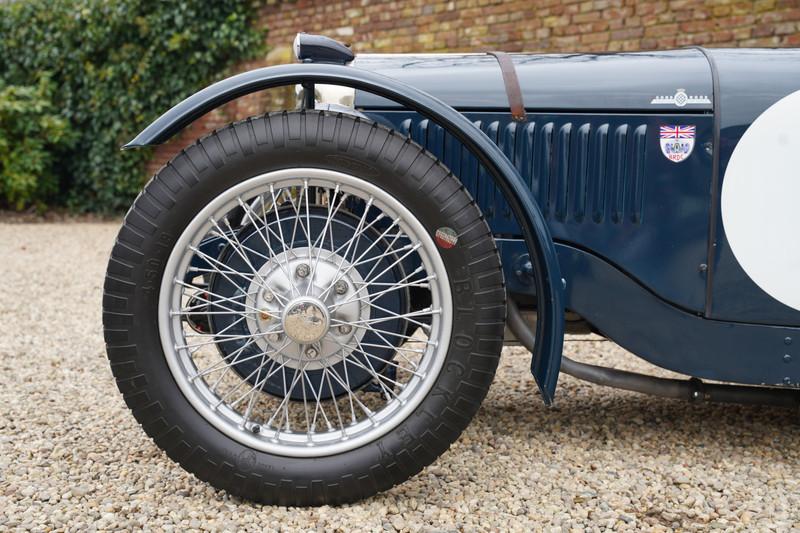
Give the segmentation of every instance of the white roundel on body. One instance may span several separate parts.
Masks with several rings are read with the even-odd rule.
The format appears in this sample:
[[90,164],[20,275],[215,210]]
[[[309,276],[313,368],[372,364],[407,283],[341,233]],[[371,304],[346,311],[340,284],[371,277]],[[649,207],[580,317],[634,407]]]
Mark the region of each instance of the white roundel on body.
[[796,91],[775,103],[760,115],[745,132],[731,156],[723,181],[721,206],[724,229],[734,256],[750,278],[770,296],[790,307],[800,310],[800,91]]

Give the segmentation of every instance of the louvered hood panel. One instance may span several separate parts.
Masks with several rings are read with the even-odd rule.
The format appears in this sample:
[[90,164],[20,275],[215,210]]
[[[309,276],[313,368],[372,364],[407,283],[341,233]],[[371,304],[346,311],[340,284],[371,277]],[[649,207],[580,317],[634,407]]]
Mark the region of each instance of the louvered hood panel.
[[[521,124],[504,120],[476,120],[475,124],[495,142],[515,165],[548,219],[564,223],[622,224],[627,221],[632,224],[640,224],[643,218],[643,194],[646,176],[646,147],[647,124],[611,124],[584,121],[540,120]],[[481,205],[487,207],[485,214],[503,228],[511,219],[511,212],[503,198],[497,196],[491,181],[473,158],[438,126],[426,120],[415,121],[408,118],[400,122],[399,129],[436,154],[457,174]]]
[[[712,115],[588,114],[529,114],[526,123],[512,122],[507,113],[465,113],[512,161],[545,215],[555,239],[587,249],[619,266],[662,297],[686,309],[702,311],[704,306],[705,280],[701,265],[706,263],[710,197]],[[459,143],[436,125],[418,115],[404,111],[384,111],[370,116],[408,135],[440,158],[463,183],[476,200],[503,247],[504,239],[519,239],[520,231],[505,200],[474,157]],[[660,126],[675,124],[696,126],[696,140],[692,156],[679,163],[672,162],[661,152]]]

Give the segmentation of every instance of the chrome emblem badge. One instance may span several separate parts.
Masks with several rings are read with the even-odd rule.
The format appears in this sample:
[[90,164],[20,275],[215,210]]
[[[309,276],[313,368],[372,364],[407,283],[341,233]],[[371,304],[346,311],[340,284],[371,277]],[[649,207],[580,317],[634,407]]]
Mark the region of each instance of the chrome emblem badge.
[[692,105],[711,104],[711,100],[705,95],[693,95],[691,96],[686,93],[685,89],[679,88],[673,96],[657,96],[650,101],[651,105],[674,105],[678,107],[683,107],[687,105]]

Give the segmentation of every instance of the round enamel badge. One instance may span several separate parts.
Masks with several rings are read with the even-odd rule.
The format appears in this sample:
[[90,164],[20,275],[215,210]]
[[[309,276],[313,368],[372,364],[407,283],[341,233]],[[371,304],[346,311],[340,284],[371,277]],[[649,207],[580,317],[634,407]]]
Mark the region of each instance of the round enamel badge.
[[458,236],[454,229],[447,227],[440,227],[435,233],[435,241],[440,247],[444,249],[448,249],[453,248],[456,244],[458,240]]

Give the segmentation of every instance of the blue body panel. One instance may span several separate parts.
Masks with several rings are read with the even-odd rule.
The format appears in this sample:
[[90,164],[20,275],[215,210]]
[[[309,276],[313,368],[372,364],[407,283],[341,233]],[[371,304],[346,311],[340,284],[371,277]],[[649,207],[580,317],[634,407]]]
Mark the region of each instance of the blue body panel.
[[[512,122],[499,76],[489,71],[492,59],[462,58],[423,58],[403,63],[390,58],[362,64],[403,79],[410,79],[460,110],[498,144],[517,169],[540,206],[555,240],[566,285],[565,306],[581,315],[605,335],[637,355],[661,367],[702,378],[753,384],[800,385],[800,313],[771,298],[742,271],[725,238],[719,207],[725,169],[738,140],[753,120],[774,102],[800,88],[800,50],[685,50],[677,54],[544,56],[517,63],[529,116],[525,123]],[[519,239],[514,219],[477,164],[451,138],[419,116],[356,93],[356,106],[370,117],[405,132],[443,160],[476,198],[497,238],[510,293],[536,293],[525,274],[526,248]],[[695,151],[684,162],[672,163],[662,155],[659,142],[660,125],[696,125]],[[715,104],[663,109],[652,106],[648,96],[671,93],[681,87],[689,94],[711,94]],[[594,81],[597,65],[614,66]],[[678,75],[672,68],[682,66],[686,69]]]
[[680,310],[656,297],[625,274],[589,252],[566,245],[556,246],[562,273],[567,280],[566,305],[583,316],[603,333],[625,348],[656,365],[695,377],[758,385],[799,385],[800,381],[800,328],[734,323],[707,319]]
[[[529,113],[527,123],[512,122],[508,113],[466,112],[466,116],[482,129],[503,151],[515,165],[541,208],[555,240],[588,249],[607,260],[666,301],[695,313],[703,313],[705,304],[706,276],[700,265],[706,263],[712,165],[712,155],[704,148],[712,141],[713,117],[705,113],[677,115],[651,114],[549,114]],[[367,115],[406,133],[437,156],[461,179],[482,209],[495,235],[507,238],[519,238],[520,230],[507,204],[473,157],[439,127],[416,114],[405,111],[380,111]],[[697,131],[696,148],[687,160],[677,164],[667,160],[660,151],[659,126],[670,124],[696,125]],[[508,283],[515,284],[514,266],[524,249],[506,241],[502,248]]]
[[[680,109],[670,105],[656,106],[665,112],[711,111],[712,79],[709,63],[699,49],[682,49],[669,51],[602,54],[510,54],[518,76],[526,109],[534,111],[574,111],[615,112],[653,111],[652,99],[656,96],[671,96],[681,87],[687,94],[708,97],[707,104],[692,104]],[[485,54],[422,54],[418,55],[366,54],[357,56],[353,66],[377,72],[406,82],[425,91],[461,111],[508,110],[506,93],[496,59]],[[401,109],[402,106],[374,94],[358,91],[355,97],[355,107],[367,109]]]
[[[481,55],[358,56],[357,65],[411,82],[465,113],[499,144],[520,170],[540,204],[556,239],[590,249],[672,304],[710,318],[749,323],[800,325],[800,313],[770,297],[747,276],[734,257],[725,237],[719,206],[725,169],[738,140],[756,117],[776,101],[800,88],[800,50],[685,49],[676,51],[611,54],[512,54],[530,119],[536,126],[513,124],[500,72],[493,57]],[[619,198],[617,184],[636,185],[636,178],[616,172],[614,152],[606,154],[611,162],[602,169],[589,163],[587,179],[611,188],[605,190],[605,218],[600,223],[579,220],[583,206],[571,204],[576,186],[580,190],[585,153],[581,145],[588,125],[590,143],[602,124],[608,123],[609,150],[614,150],[618,125],[627,124],[627,165],[635,164],[630,144],[637,141],[640,126],[646,126],[642,223],[635,224],[616,208],[620,201],[635,209],[636,198]],[[491,184],[480,178],[471,161],[459,165],[458,150],[425,122],[376,96],[356,92],[355,107],[409,133],[452,166],[478,200],[498,237],[514,238],[514,224],[501,201],[494,199]],[[656,127],[661,124],[697,124],[697,140],[691,158],[677,165],[661,156]],[[708,102],[677,107],[652,104],[653,96],[672,94],[679,88],[691,95],[708,96]],[[550,146],[534,147],[526,127],[536,128],[537,139],[550,136]],[[513,274],[516,255],[503,257]],[[588,189],[587,197],[599,191]]]

